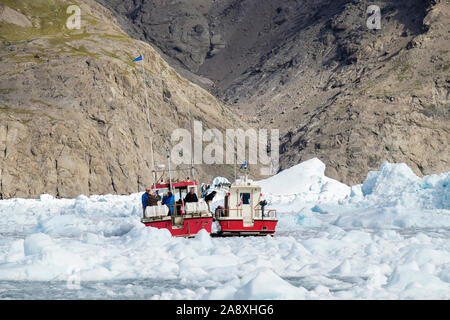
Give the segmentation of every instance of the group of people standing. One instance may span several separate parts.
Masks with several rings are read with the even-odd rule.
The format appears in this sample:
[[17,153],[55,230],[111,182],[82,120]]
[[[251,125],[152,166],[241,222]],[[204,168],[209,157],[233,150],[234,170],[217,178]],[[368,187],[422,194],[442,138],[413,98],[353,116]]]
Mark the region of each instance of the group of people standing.
[[162,205],[167,205],[169,209],[169,214],[172,215],[174,208],[175,201],[172,192],[169,192],[164,194],[162,200],[160,196],[160,195],[155,192],[156,191],[151,191],[150,188],[146,188],[146,189],[141,198],[143,212],[145,215],[145,210],[147,206],[154,206],[158,205],[158,203],[160,200]]
[[[168,206],[169,210],[169,215],[173,215],[174,210],[175,206],[175,200],[174,195],[170,191],[164,194],[162,199],[155,191],[151,191],[150,188],[147,188],[141,198],[142,202],[142,206],[144,215],[145,215],[145,210],[147,206],[154,206],[158,205],[158,201],[161,201],[161,204]],[[187,193],[184,199],[184,203],[194,202],[198,202],[198,198],[195,192],[194,188],[190,188],[189,193]],[[213,191],[205,197],[205,200],[208,205],[208,209],[210,203],[216,195],[216,191]],[[181,199],[176,203],[181,205]],[[177,210],[179,209],[177,206]]]

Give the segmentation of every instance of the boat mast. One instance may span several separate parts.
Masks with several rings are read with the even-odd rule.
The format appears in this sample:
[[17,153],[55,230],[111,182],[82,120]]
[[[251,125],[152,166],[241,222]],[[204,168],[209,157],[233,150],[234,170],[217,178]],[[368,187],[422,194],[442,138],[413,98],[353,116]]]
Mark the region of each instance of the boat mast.
[[153,186],[155,189],[156,179],[156,175],[154,162],[153,143],[153,136],[151,123],[149,115],[148,97],[147,86],[144,75],[145,75],[144,63],[142,63],[142,71],[144,83],[145,91],[146,110],[147,122],[149,127],[150,139],[150,144],[151,160],[152,170]]
[[237,178],[237,155],[235,151],[234,156],[234,179],[236,182]]
[[169,182],[169,191],[172,192],[172,183],[171,166],[170,151],[166,141],[166,150],[168,166]]
[[[189,129],[191,137],[191,160],[191,174],[193,181],[196,181],[194,163],[194,142],[193,144],[194,139],[192,127],[192,120],[190,112],[189,103],[187,106],[188,117],[189,119]],[[197,105],[195,102],[195,106],[197,107]]]
[[153,143],[152,129],[150,120],[148,112],[148,108],[147,110],[147,121],[149,126],[150,134],[150,145],[151,159],[152,171],[153,181],[153,185],[155,188],[156,178],[156,173],[154,163]]

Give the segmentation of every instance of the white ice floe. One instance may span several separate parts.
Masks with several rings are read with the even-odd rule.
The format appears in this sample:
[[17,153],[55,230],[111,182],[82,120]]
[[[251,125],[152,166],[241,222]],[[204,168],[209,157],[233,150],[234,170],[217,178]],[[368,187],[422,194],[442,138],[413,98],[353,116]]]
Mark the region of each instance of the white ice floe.
[[[164,299],[450,299],[450,172],[418,178],[405,164],[384,163],[378,171],[369,172],[363,184],[350,187],[325,176],[325,166],[319,159],[311,159],[260,182],[269,206],[278,210],[279,222],[276,237],[212,238],[203,230],[194,239],[172,238],[168,231],[149,228],[140,223],[141,213],[140,194],[125,196],[80,196],[75,199],[57,199],[44,194],[38,199],[10,199],[0,201],[0,298],[133,298]],[[62,290],[48,290],[48,283],[60,283]],[[78,283],[81,289],[73,291],[68,283]]]

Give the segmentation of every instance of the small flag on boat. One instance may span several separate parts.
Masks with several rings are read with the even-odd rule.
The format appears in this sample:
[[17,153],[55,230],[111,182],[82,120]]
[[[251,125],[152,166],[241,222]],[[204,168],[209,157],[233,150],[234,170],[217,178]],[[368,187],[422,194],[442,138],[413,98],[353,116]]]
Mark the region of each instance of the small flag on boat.
[[133,60],[133,62],[142,61],[143,59],[142,55],[140,55],[140,56]]

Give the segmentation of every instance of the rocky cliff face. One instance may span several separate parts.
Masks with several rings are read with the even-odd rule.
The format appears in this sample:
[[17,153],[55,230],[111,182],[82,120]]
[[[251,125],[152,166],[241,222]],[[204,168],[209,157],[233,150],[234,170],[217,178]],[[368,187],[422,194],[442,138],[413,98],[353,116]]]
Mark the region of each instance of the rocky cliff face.
[[370,30],[366,24],[370,14],[366,10],[374,1],[330,0],[290,0],[281,2],[273,0],[211,0],[147,1],[97,0],[112,9],[126,31],[134,36],[156,45],[176,69],[211,92],[247,118],[248,122],[258,126],[279,128],[282,134],[281,159],[282,169],[313,157],[320,157],[327,165],[327,175],[349,184],[361,182],[368,170],[375,169],[384,161],[405,162],[419,175],[450,170],[449,143],[450,139],[449,68],[449,46],[450,6],[448,1],[432,0],[420,0],[378,1],[381,11],[381,30]]
[[[35,197],[44,192],[65,198],[85,194],[136,192],[151,183],[148,127],[146,121],[147,95],[151,120],[154,128],[157,162],[165,162],[163,150],[170,133],[176,128],[188,128],[188,106],[194,119],[203,121],[204,126],[220,129],[253,126],[281,129],[281,169],[313,157],[320,157],[327,165],[327,175],[349,184],[361,182],[368,170],[377,168],[382,161],[405,162],[419,175],[450,170],[449,39],[449,1],[429,0],[378,1],[382,17],[380,30],[369,30],[366,25],[370,1],[330,0],[289,0],[281,2],[273,0],[145,0],[84,0],[75,2],[82,8],[82,30],[69,30],[65,26],[68,16],[65,8],[74,1],[32,1],[0,0],[0,197]],[[200,166],[200,177],[207,178],[218,174],[232,176],[233,167]],[[145,71],[130,61],[141,53],[144,57]],[[243,116],[237,120],[228,108]]]
[[[170,133],[177,128],[188,128],[188,107],[193,118],[202,121],[205,128],[211,127],[220,129],[247,126],[241,120],[236,118],[209,93],[178,75],[150,45],[131,38],[124,33],[108,10],[91,0],[80,0],[75,3],[81,7],[81,30],[69,30],[65,25],[68,15],[65,8],[74,1],[18,1],[0,0],[0,193],[2,197],[34,197],[47,193],[62,197],[72,197],[82,194],[130,193],[139,191],[152,183],[149,144],[149,130],[146,119],[147,95],[150,116],[154,131],[154,140],[157,162],[165,163],[165,144],[170,142]],[[210,177],[212,173],[229,174],[233,169],[226,166],[218,168],[202,166],[199,173],[201,177]],[[142,54],[144,58],[143,65],[131,63],[132,59]]]

